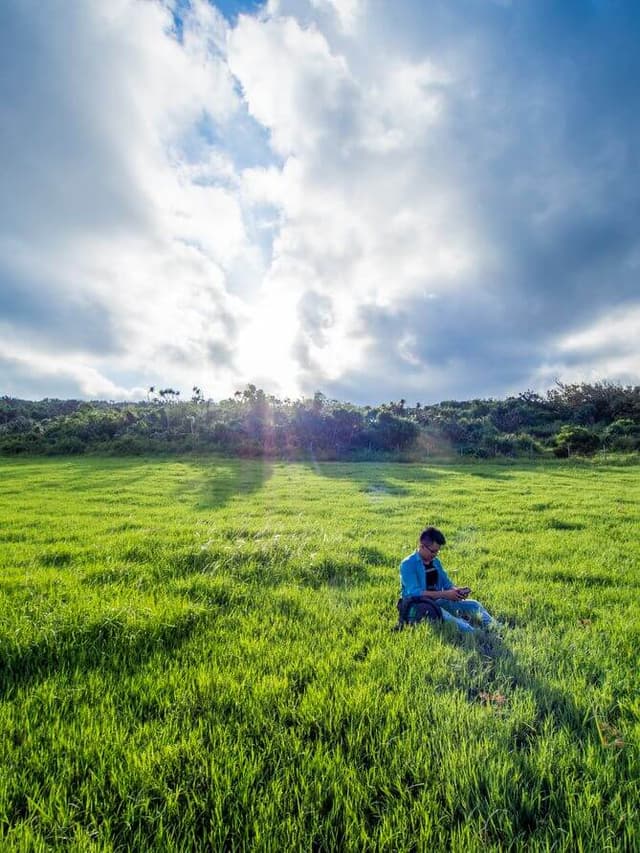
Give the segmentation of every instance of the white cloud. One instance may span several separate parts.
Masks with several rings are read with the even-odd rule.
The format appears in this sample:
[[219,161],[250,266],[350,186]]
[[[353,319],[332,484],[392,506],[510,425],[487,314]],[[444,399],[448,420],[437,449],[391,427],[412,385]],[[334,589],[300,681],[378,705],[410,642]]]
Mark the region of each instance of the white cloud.
[[[427,59],[413,64],[393,56],[377,56],[358,78],[352,74],[347,56],[334,53],[313,23],[305,30],[289,16],[265,19],[243,18],[231,36],[230,66],[240,80],[250,111],[269,129],[275,151],[286,158],[282,168],[251,169],[243,172],[243,187],[249,199],[271,205],[279,211],[271,266],[259,297],[257,317],[269,317],[270,338],[264,348],[278,363],[277,375],[297,362],[299,366],[298,386],[308,391],[312,385],[334,380],[363,363],[370,341],[358,318],[362,305],[391,305],[397,299],[449,291],[473,267],[482,249],[466,222],[463,194],[451,187],[435,192],[427,185],[443,183],[422,161],[421,144],[442,117],[450,75]],[[322,320],[304,308],[310,299],[328,306]],[[251,340],[267,338],[256,322],[249,332]],[[392,155],[403,148],[401,159]],[[283,318],[276,331],[276,317]]]
[[593,323],[577,332],[573,332],[561,338],[558,347],[560,352],[585,356],[594,355],[614,347],[621,353],[627,353],[636,357],[640,367],[640,352],[638,352],[638,341],[640,341],[640,306],[634,306],[629,309],[617,309],[599,318]]
[[270,131],[273,148],[283,156],[312,151],[326,141],[333,142],[336,122],[350,121],[354,89],[344,58],[332,54],[325,36],[314,27],[304,29],[291,17],[259,20],[246,16],[240,18],[238,25],[229,36],[229,68],[241,82],[250,113]]
[[637,383],[640,372],[640,306],[632,306],[627,309],[616,309],[601,316],[595,322],[580,330],[561,337],[557,346],[558,358],[562,360],[565,379],[569,381],[608,379],[625,383]]
[[34,352],[23,346],[18,342],[13,342],[9,347],[6,343],[0,344],[0,369],[10,370],[18,385],[14,388],[10,379],[4,392],[14,396],[20,396],[26,392],[39,397],[76,396],[91,399],[107,399],[114,400],[141,399],[145,389],[139,387],[129,388],[116,384],[94,366],[79,359],[53,356],[47,352]]
[[311,0],[312,6],[321,10],[324,8],[330,9],[337,18],[340,28],[346,32],[351,32],[355,27],[359,19],[365,12],[366,5],[365,0]]

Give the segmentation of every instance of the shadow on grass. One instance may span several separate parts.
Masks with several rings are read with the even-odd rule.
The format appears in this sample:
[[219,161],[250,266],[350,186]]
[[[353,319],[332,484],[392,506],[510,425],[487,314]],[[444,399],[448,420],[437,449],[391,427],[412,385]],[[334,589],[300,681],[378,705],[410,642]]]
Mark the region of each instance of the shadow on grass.
[[557,530],[582,530],[586,528],[586,524],[579,522],[574,522],[565,520],[563,519],[551,518],[545,522],[546,529]]
[[389,494],[408,494],[407,490],[403,490],[404,484],[422,485],[431,481],[454,475],[467,475],[481,480],[501,482],[512,481],[521,473],[565,476],[568,472],[552,468],[554,460],[506,460],[502,463],[479,459],[475,460],[463,459],[440,460],[432,462],[428,459],[419,462],[381,461],[360,461],[356,462],[340,461],[323,462],[308,458],[302,463],[319,475],[335,479],[349,478],[360,485],[363,491],[369,491],[386,489]]
[[318,589],[323,586],[329,586],[346,588],[355,586],[369,581],[369,576],[366,566],[358,560],[348,560],[332,558],[322,558],[322,559],[305,563],[297,572],[297,581],[303,586]]
[[391,462],[320,462],[308,459],[304,464],[317,475],[332,479],[348,479],[358,485],[361,492],[374,496],[404,497],[412,493],[409,486],[416,484],[421,485],[446,476],[448,472],[439,470],[426,464]]
[[[536,707],[535,720],[522,722],[513,732],[514,744],[519,748],[526,747],[544,733],[546,723],[551,722],[554,729],[565,727],[575,732],[583,730],[584,710],[579,708],[573,696],[553,686],[520,664],[505,640],[496,631],[477,628],[473,634],[460,632],[454,625],[438,622],[429,622],[429,629],[439,633],[446,641],[459,648],[466,655],[466,672],[463,689],[468,703],[480,703],[499,711],[509,700],[509,693],[519,688],[532,694]],[[411,631],[418,627],[405,626],[404,631]]]
[[[470,465],[461,468],[460,472],[480,479],[497,480],[512,480],[514,477],[513,473],[493,468],[489,466],[489,469],[476,470]],[[477,465],[487,465],[487,463],[478,462]]]
[[212,509],[221,507],[237,495],[244,496],[259,491],[271,476],[273,468],[272,463],[263,459],[228,459],[222,460],[217,459],[209,461],[205,460],[198,463],[188,463],[189,469],[201,477],[200,484],[177,487],[177,493],[183,497],[188,493],[193,495],[196,509]]
[[169,654],[189,639],[206,614],[198,611],[190,611],[166,623],[154,623],[143,626],[133,625],[111,618],[81,626],[68,624],[49,636],[20,648],[0,650],[0,699],[6,698],[17,690],[58,674],[68,675],[98,669],[109,672],[125,674],[136,670],[157,653]]
[[542,733],[545,722],[550,719],[557,726],[567,726],[575,731],[582,727],[584,713],[577,706],[572,696],[550,685],[521,666],[506,642],[490,631],[477,630],[472,637],[467,660],[467,670],[471,684],[467,691],[467,697],[470,702],[479,702],[496,706],[507,700],[502,691],[520,688],[532,692],[536,704],[537,712],[534,724],[523,723],[514,733],[515,746],[525,747]]
[[62,488],[72,490],[74,494],[91,493],[99,492],[102,487],[124,489],[149,479],[149,464],[157,465],[174,460],[158,457],[124,457],[83,456],[65,460],[66,464],[55,461],[54,479],[50,481],[39,480],[38,489],[52,488],[56,490]]
[[272,462],[261,458],[249,459],[213,456],[190,459],[183,457],[146,457],[106,458],[100,457],[82,458],[55,469],[55,477],[45,483],[41,477],[36,484],[38,489],[67,490],[75,496],[83,495],[86,504],[119,504],[123,496],[114,492],[126,493],[132,500],[141,486],[155,489],[155,477],[163,474],[164,465],[171,469],[168,473],[179,481],[170,483],[169,489],[175,497],[194,501],[196,509],[207,509],[220,507],[237,495],[247,495],[259,490],[272,474]]
[[550,581],[570,585],[577,585],[582,588],[613,588],[620,581],[615,576],[604,573],[594,576],[583,574],[576,574],[568,571],[556,570],[545,575],[544,579],[544,583]]

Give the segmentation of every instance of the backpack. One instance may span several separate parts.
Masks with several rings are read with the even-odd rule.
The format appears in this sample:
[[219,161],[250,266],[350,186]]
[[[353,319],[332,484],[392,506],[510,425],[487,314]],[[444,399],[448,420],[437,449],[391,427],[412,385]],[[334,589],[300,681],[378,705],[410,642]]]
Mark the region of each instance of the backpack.
[[414,625],[426,619],[435,620],[442,620],[443,616],[440,606],[430,599],[423,599],[419,596],[413,596],[404,599],[400,598],[397,603],[398,617],[398,622],[396,626],[396,630],[402,630],[405,625]]

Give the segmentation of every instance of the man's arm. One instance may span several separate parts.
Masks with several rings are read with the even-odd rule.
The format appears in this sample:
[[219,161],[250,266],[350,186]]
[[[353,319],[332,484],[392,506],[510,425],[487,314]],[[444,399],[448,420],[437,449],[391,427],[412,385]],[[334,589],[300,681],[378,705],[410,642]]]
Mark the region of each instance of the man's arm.
[[464,589],[453,587],[449,589],[439,590],[428,590],[421,593],[420,597],[424,599],[443,599],[453,601],[461,600],[467,597],[468,593],[466,593]]
[[423,591],[417,565],[411,557],[404,559],[400,565],[400,574],[402,586],[405,591],[405,597],[415,596],[419,596]]
[[419,565],[415,559],[407,558],[400,564],[400,573],[402,585],[405,591],[405,597],[417,597],[434,600],[440,598],[447,600],[456,601],[466,598],[468,593],[455,587],[438,562],[438,567],[443,577],[445,588],[438,590],[425,590],[423,586],[423,580],[421,576]]

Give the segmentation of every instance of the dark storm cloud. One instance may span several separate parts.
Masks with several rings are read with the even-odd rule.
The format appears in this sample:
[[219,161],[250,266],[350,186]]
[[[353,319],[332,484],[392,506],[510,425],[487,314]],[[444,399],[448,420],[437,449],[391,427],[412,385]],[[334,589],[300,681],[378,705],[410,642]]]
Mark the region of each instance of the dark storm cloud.
[[332,300],[324,294],[309,291],[301,297],[298,306],[298,315],[301,328],[304,333],[314,345],[320,347],[325,344],[325,338],[324,331],[332,326],[334,321]]
[[20,360],[0,355],[0,386],[3,394],[24,399],[42,399],[46,397],[64,399],[80,399],[87,396],[79,381],[72,376],[57,374],[51,371],[41,370],[35,370],[32,364],[27,365]]
[[[143,199],[137,195],[123,135],[114,134],[119,107],[116,96],[108,94],[114,78],[107,73],[90,37],[97,24],[88,5],[74,1],[57,11],[30,0],[0,3],[0,282],[0,322],[7,338],[44,352],[48,347],[54,356],[78,350],[101,357],[122,351],[123,341],[114,307],[95,291],[95,282],[77,272],[78,259],[91,266],[91,249],[85,250],[84,239],[95,236],[105,244],[113,237],[148,219]],[[76,387],[74,381],[49,377],[52,384],[22,376],[26,388],[38,388],[44,393],[69,393]],[[103,31],[103,47],[110,37]]]
[[312,351],[312,346],[321,349],[327,345],[326,331],[334,325],[334,313],[332,301],[327,295],[313,291],[308,291],[299,299],[298,308],[299,332],[292,348],[292,357],[301,370],[312,375],[321,368],[321,361]]
[[624,265],[640,244],[636,223],[640,207],[638,147],[640,140],[640,102],[634,81],[640,76],[639,13],[628,4],[534,3],[518,3],[504,10],[511,23],[508,50],[504,45],[504,32],[494,32],[488,42],[500,61],[482,60],[476,111],[465,101],[466,114],[457,117],[461,129],[469,129],[458,149],[457,163],[464,159],[463,177],[471,188],[470,197],[481,211],[486,233],[502,255],[505,269],[514,275],[513,287],[523,290],[534,288],[546,295],[563,294],[582,310],[584,301],[593,299],[595,311],[601,306],[604,290],[625,298],[632,294],[633,282]]
[[[438,300],[410,300],[392,308],[365,308],[360,313],[360,333],[372,341],[365,353],[364,366],[341,380],[323,385],[329,396],[362,403],[403,398],[426,403],[444,399],[499,395],[507,389],[520,386],[525,391],[532,362],[544,358],[544,339],[530,340],[526,332],[526,322],[513,324],[511,333],[506,333],[509,321],[490,299],[472,299],[461,297],[442,303]],[[307,377],[310,388],[315,379]]]
[[102,356],[120,351],[122,343],[116,320],[107,304],[95,295],[82,295],[81,287],[77,295],[71,295],[62,290],[51,289],[50,283],[17,276],[4,266],[0,257],[0,326],[10,327],[21,341],[40,347],[48,344],[57,353],[73,350],[86,350]]
[[206,345],[206,355],[209,364],[214,367],[229,369],[235,368],[236,344],[239,328],[238,319],[229,311],[219,304],[215,313],[216,320],[221,331],[216,334],[212,334]]
[[[76,228],[82,231],[124,230],[134,222],[146,220],[144,200],[132,192],[133,175],[122,128],[131,118],[116,96],[108,94],[112,84],[89,37],[97,24],[88,7],[76,2],[56,14],[32,0],[11,1],[0,4],[0,125],[3,129],[0,162],[0,233],[26,237],[50,244]],[[108,43],[107,33],[102,34],[104,45]],[[118,68],[110,70],[118,76]]]
[[209,342],[207,349],[207,357],[209,362],[214,366],[232,367],[234,360],[234,350],[232,345],[227,341],[218,340]]
[[[362,307],[357,335],[372,339],[365,368],[326,387],[333,395],[348,394],[362,401],[412,395],[425,379],[423,397],[499,394],[525,387],[548,360],[568,369],[578,364],[592,368],[621,352],[620,340],[604,344],[578,353],[558,349],[561,339],[596,324],[614,307],[624,303],[630,310],[639,305],[640,237],[640,98],[636,80],[640,79],[640,5],[633,3],[568,2],[560,4],[537,0],[497,4],[470,0],[460,3],[396,4],[385,37],[395,49],[408,51],[415,62],[427,56],[454,69],[443,119],[416,143],[425,195],[454,187],[463,199],[468,224],[492,260],[448,284],[426,281],[425,290],[438,293],[437,300],[406,298],[385,309]],[[401,339],[416,340],[410,358],[403,357]],[[308,382],[322,381],[319,370]]]

